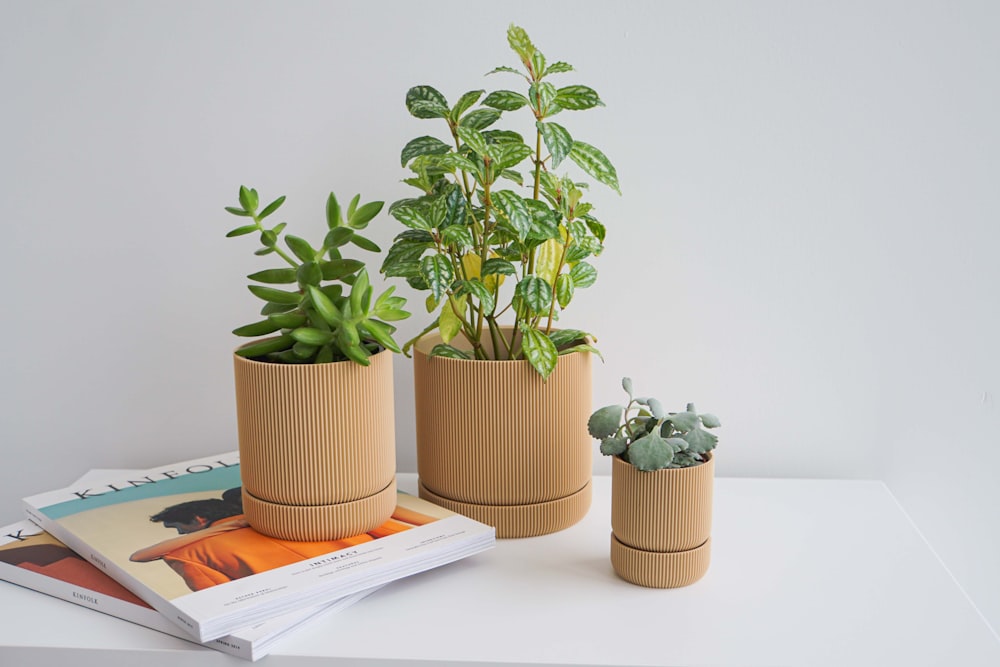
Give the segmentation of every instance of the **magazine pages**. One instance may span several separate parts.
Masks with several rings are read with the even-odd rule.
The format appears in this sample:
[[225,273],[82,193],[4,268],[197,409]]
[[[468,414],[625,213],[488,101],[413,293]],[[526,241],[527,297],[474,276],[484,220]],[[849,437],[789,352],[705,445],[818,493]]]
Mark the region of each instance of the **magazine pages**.
[[313,608],[491,548],[495,541],[493,528],[406,494],[399,494],[396,511],[388,522],[366,534],[335,541],[295,542],[266,537],[250,528],[242,515],[238,453],[233,452],[129,474],[111,483],[70,487],[24,499],[26,510],[33,521],[137,595],[200,642],[207,642],[281,614]]

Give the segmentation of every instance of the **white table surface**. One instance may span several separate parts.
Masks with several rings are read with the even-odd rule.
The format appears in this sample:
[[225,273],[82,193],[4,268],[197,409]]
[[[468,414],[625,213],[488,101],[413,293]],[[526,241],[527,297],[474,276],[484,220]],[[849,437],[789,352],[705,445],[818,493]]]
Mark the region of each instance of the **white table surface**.
[[[503,540],[491,551],[391,585],[340,614],[320,619],[282,642],[260,663],[264,667],[306,667],[359,665],[363,667],[529,665],[626,665],[963,666],[1000,666],[1000,640],[970,602],[882,484],[874,481],[716,479],[712,566],[704,579],[685,589],[655,590],[629,585],[615,576],[609,561],[610,477],[594,478],[594,504],[584,521],[558,534],[519,540]],[[149,667],[249,664],[244,661],[0,581],[0,666]],[[400,488],[414,491],[416,475],[400,474]]]

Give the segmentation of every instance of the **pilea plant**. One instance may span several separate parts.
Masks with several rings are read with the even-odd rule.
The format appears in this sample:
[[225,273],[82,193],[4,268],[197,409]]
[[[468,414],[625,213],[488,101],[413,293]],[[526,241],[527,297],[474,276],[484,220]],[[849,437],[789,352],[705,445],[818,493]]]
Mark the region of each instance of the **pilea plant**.
[[[567,158],[596,180],[620,192],[616,170],[602,151],[573,137],[566,128],[550,119],[563,111],[578,111],[604,105],[595,90],[583,85],[555,86],[549,78],[574,70],[563,61],[549,63],[521,28],[511,25],[507,34],[509,45],[518,56],[523,70],[503,66],[489,73],[516,73],[527,85],[526,94],[508,90],[466,92],[451,106],[442,93],[427,84],[411,88],[406,95],[406,107],[414,117],[441,122],[447,140],[425,135],[412,140],[402,150],[401,163],[414,173],[404,181],[422,191],[420,197],[397,201],[389,208],[392,216],[409,228],[397,236],[380,270],[388,276],[403,277],[413,288],[429,291],[427,310],[438,315],[420,336],[437,329],[443,341],[430,354],[465,359],[526,359],[545,378],[553,371],[559,354],[593,349],[581,330],[554,330],[553,325],[578,290],[593,285],[598,272],[586,259],[601,252],[606,228],[591,214],[593,207],[582,199],[588,184],[554,172]],[[518,132],[493,127],[505,112],[523,110],[532,117],[530,144]],[[506,335],[498,319],[509,311],[514,323]],[[467,340],[469,353],[449,344],[458,335]],[[484,345],[484,331],[491,337]],[[517,169],[527,167],[527,176]]]
[[[326,207],[327,232],[321,246],[314,247],[304,239],[288,234],[283,239],[288,252],[279,243],[287,223],[282,222],[273,227],[265,227],[263,222],[281,206],[286,197],[282,196],[258,211],[259,199],[257,190],[241,187],[239,191],[239,206],[225,207],[230,214],[250,219],[252,223],[232,229],[226,237],[259,233],[261,247],[255,255],[275,254],[289,266],[262,270],[246,277],[258,284],[248,285],[250,291],[265,302],[261,312],[265,319],[234,329],[234,335],[250,337],[279,334],[238,348],[235,354],[257,360],[284,363],[323,363],[348,360],[367,366],[371,355],[383,347],[396,352],[401,351],[392,336],[396,328],[386,323],[407,318],[404,298],[391,295],[395,288],[390,287],[372,303],[372,287],[362,261],[342,257],[341,248],[350,242],[363,250],[378,252],[380,247],[358,233],[382,210],[383,202],[371,202],[359,206],[360,196],[355,196],[348,206],[345,219],[334,193],[329,194]],[[269,285],[296,285],[293,290],[280,289]]]
[[592,414],[588,423],[589,432],[595,438],[601,440],[600,450],[604,455],[619,456],[640,470],[646,471],[694,466],[705,461],[705,455],[716,447],[718,437],[704,429],[721,427],[719,419],[711,414],[697,414],[694,404],[688,404],[684,412],[666,413],[657,398],[634,397],[631,378],[622,379],[622,385],[629,398],[627,406],[615,405],[603,407]]

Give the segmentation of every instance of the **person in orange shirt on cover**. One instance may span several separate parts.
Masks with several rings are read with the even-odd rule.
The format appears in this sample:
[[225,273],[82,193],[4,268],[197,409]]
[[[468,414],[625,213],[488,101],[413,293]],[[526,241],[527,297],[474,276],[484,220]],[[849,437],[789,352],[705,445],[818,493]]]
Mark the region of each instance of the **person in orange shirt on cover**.
[[190,589],[195,591],[374,540],[434,521],[434,518],[397,506],[392,518],[377,528],[367,533],[338,540],[305,542],[284,540],[263,535],[250,528],[242,512],[240,487],[226,491],[222,498],[190,501],[168,507],[149,518],[154,522],[162,522],[165,527],[177,530],[179,536],[136,551],[129,559],[136,562],[148,562],[161,559],[183,578]]

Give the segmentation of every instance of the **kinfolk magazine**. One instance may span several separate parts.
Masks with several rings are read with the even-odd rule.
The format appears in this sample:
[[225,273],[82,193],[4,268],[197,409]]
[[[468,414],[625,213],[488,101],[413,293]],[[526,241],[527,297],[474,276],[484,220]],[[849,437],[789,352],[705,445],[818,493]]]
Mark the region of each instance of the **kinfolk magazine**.
[[[30,521],[26,520],[0,528],[0,579],[11,583],[192,642],[191,636],[122,586]],[[320,608],[289,613],[203,644],[207,647],[252,661],[267,655],[275,643],[306,622],[344,609],[374,591],[368,590],[336,601]]]
[[282,614],[316,607],[480,552],[495,545],[494,528],[400,492],[392,519],[367,534],[327,542],[293,542],[264,536],[250,528],[241,514],[239,456],[233,452],[132,473],[110,483],[69,487],[24,499],[29,518],[203,643]]

